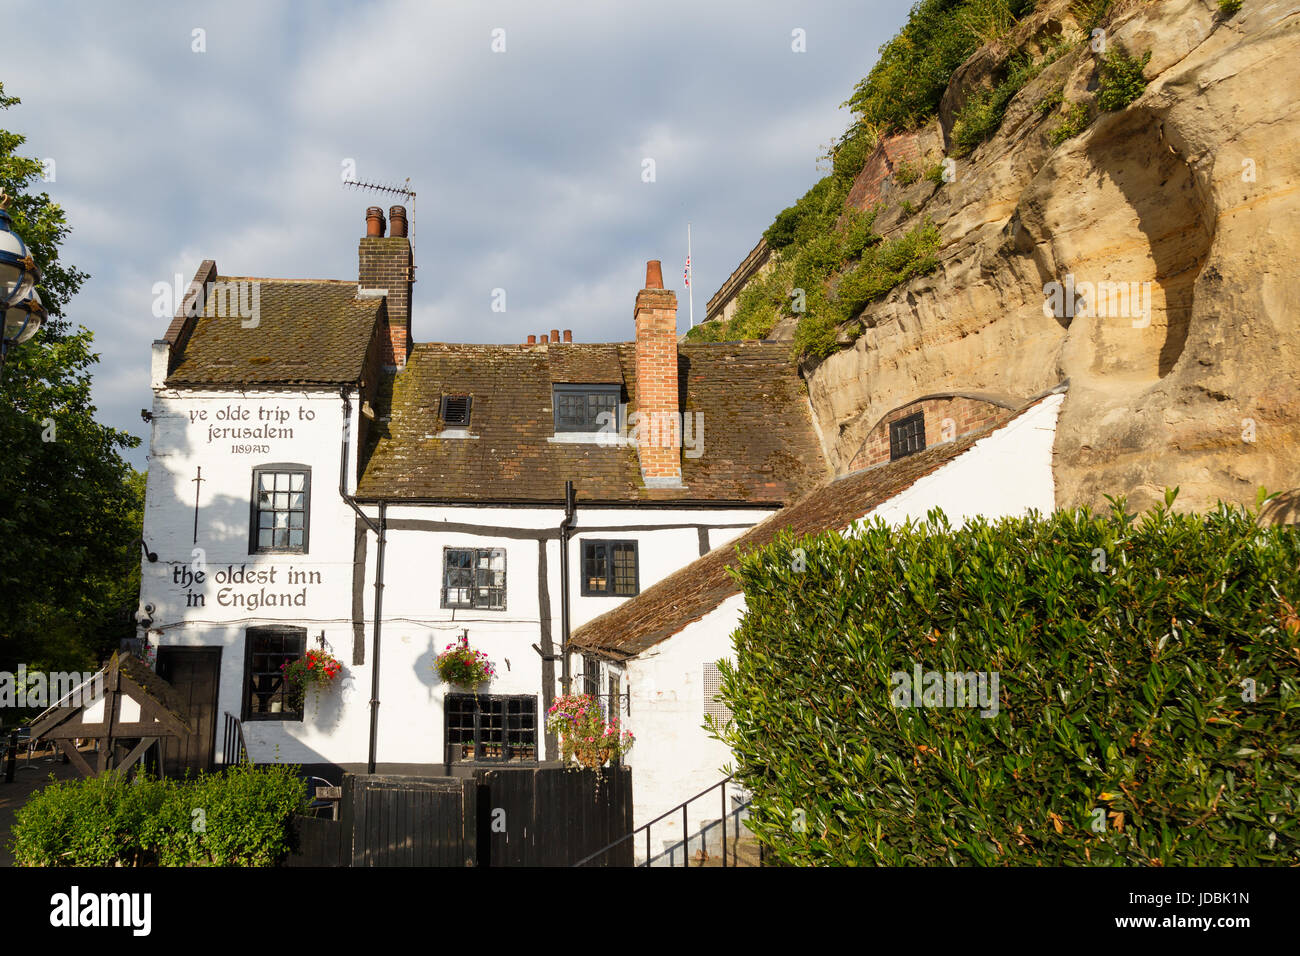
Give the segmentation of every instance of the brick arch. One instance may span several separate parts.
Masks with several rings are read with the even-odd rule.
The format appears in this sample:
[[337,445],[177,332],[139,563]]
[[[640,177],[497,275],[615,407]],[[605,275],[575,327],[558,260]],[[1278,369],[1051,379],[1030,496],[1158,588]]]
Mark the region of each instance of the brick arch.
[[897,406],[883,415],[871,428],[850,460],[847,471],[851,472],[886,464],[891,460],[890,425],[902,419],[922,413],[926,448],[930,447],[1000,423],[1010,417],[1024,403],[999,394],[983,392],[949,391],[924,395]]

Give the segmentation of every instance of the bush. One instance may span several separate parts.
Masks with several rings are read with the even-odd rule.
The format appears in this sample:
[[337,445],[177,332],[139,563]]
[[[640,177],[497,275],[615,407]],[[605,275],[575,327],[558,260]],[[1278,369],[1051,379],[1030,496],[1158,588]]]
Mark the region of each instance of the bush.
[[1132,57],[1122,47],[1116,46],[1104,55],[1100,69],[1099,87],[1097,98],[1099,108],[1106,111],[1122,110],[1139,97],[1147,85],[1142,71],[1152,56],[1149,50],[1139,59]]
[[1242,6],[1242,0],[1219,0],[1218,7],[1220,12],[1223,17],[1228,18],[1239,12]]
[[273,866],[291,851],[290,817],[307,806],[306,784],[295,767],[237,765],[220,774],[204,774],[184,780],[158,780],[141,775],[130,781],[117,772],[83,780],[50,783],[19,809],[13,829],[12,851],[19,866],[201,865],[236,866]]
[[863,123],[884,133],[913,127],[934,115],[952,74],[980,45],[1003,35],[1034,6],[1034,0],[922,0],[911,8],[908,21],[898,34],[880,48],[880,58],[867,77],[860,81],[846,105],[859,116]]
[[1037,103],[1035,108],[1041,116],[1045,116],[1057,109],[1064,103],[1064,87],[1061,86],[1045,94],[1041,100]]
[[1053,148],[1082,132],[1090,123],[1088,106],[1082,102],[1071,104],[1062,121],[1049,132],[1049,140]]
[[[1300,747],[1295,740],[1300,678],[1300,532],[1293,528],[1260,528],[1253,513],[1223,506],[1209,515],[1176,515],[1161,506],[1137,520],[1120,501],[1108,516],[1075,510],[991,522],[979,519],[954,532],[940,513],[897,529],[869,522],[854,535],[787,536],[742,557],[738,570],[748,610],[734,637],[737,663],[723,667],[722,695],[734,722],[719,733],[733,751],[739,781],[754,793],[750,827],[788,864],[1300,865]],[[929,671],[999,675],[991,716],[967,707],[895,706],[899,677],[918,665]]]
[[921,173],[914,164],[907,160],[902,160],[894,170],[893,175],[894,180],[901,186],[905,188],[912,185],[920,179]]
[[925,170],[924,178],[938,186],[944,185],[947,181],[944,177],[944,164],[941,162],[937,162]]

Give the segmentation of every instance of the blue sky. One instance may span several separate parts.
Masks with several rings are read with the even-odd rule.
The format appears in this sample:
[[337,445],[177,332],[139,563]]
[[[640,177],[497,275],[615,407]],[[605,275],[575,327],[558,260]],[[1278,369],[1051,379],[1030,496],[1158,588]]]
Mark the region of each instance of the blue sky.
[[[413,183],[417,271],[412,328],[417,341],[515,342],[552,328],[572,329],[578,342],[631,340],[632,306],[648,258],[662,259],[666,284],[678,290],[680,327],[689,324],[682,279],[688,221],[692,224],[696,316],[776,214],[818,179],[817,159],[851,119],[841,105],[906,17],[909,2],[751,2],[349,3],[45,3],[24,7],[21,44],[8,44],[2,74],[7,92],[23,100],[3,117],[5,127],[26,135],[25,154],[54,160],[55,179],[43,187],[64,207],[73,230],[63,256],[92,276],[69,309],[69,318],[94,330],[101,359],[94,385],[100,420],[146,438],[138,409],[150,406],[149,348],[168,323],[152,315],[153,285],[181,273],[187,283],[203,258],[213,258],[227,275],[355,279],[366,206],[394,204],[392,198],[341,187],[343,164],[352,159],[358,179]],[[506,312],[490,310],[495,288],[506,289]],[[804,30],[806,53],[791,50],[794,30]],[[655,182],[641,181],[645,158],[655,161]],[[504,30],[505,52],[492,52],[495,29]],[[195,30],[201,30],[205,52],[195,52]],[[144,445],[130,457],[145,466]]]

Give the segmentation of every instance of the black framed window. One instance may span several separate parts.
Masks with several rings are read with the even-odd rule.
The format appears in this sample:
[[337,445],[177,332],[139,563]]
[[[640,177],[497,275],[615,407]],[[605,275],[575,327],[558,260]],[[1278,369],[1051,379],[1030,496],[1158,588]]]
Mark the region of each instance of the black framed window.
[[926,446],[923,412],[918,412],[890,424],[890,455],[891,461],[922,451]]
[[[567,432],[582,432],[589,433],[611,428],[617,430],[619,426],[618,416],[622,389],[620,384],[589,385],[557,384],[553,386],[554,429],[556,433]],[[610,417],[602,420],[600,416],[607,413]]]
[[537,700],[535,696],[503,696],[479,694],[447,694],[445,700],[446,743],[449,762],[525,763],[537,761]]
[[440,417],[446,427],[468,427],[470,420],[472,397],[468,395],[444,395],[441,400],[440,411]]
[[246,633],[245,668],[245,687],[242,720],[303,720],[303,698],[294,694],[285,682],[282,669],[285,664],[300,659],[306,654],[306,629],[281,626],[247,628]]
[[446,608],[475,608],[495,610],[504,610],[506,605],[506,573],[505,550],[498,548],[479,549],[446,547],[444,551],[444,574],[441,607]]
[[277,464],[257,467],[253,471],[253,478],[250,553],[307,553],[308,547],[310,500],[310,468],[302,465]]
[[582,596],[632,596],[639,593],[639,579],[637,549],[637,541],[582,540]]
[[600,693],[599,674],[599,661],[593,656],[584,656],[583,683],[582,693],[598,697]]

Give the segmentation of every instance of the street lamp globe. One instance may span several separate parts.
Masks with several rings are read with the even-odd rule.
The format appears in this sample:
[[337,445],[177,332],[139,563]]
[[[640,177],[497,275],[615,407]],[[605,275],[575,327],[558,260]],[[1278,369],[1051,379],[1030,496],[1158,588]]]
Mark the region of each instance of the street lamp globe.
[[21,303],[34,287],[40,276],[40,272],[25,242],[14,230],[12,220],[6,209],[0,206],[0,307],[6,308]]
[[47,318],[47,312],[34,288],[27,292],[22,301],[5,309],[3,319],[3,338],[6,347],[24,343],[36,334]]

